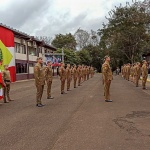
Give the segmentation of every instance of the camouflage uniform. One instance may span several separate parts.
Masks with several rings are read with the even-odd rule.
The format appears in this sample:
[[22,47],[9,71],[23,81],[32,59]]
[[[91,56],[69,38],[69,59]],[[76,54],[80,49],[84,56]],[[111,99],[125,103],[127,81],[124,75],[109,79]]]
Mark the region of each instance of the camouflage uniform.
[[[9,70],[4,70],[2,73],[3,78],[5,85],[5,87],[3,89],[3,95],[4,103],[7,103],[9,101],[11,101],[10,96],[10,85],[11,81],[10,72]],[[7,96],[8,101],[6,99]]]
[[65,85],[66,77],[66,70],[62,65],[59,70],[60,77],[61,83],[61,94],[65,93],[64,92]]
[[71,71],[70,67],[68,67],[66,68],[66,72],[67,84],[67,91],[70,90],[71,77]]
[[109,89],[110,91],[110,86],[112,78],[112,72],[110,67],[109,62],[105,62],[102,66],[103,79],[104,83],[104,88],[105,100],[110,100],[110,94]]
[[74,66],[73,70],[73,74],[74,84],[74,88],[76,88],[76,84],[78,76],[78,73],[76,68]]
[[143,89],[146,89],[146,83],[148,75],[148,69],[145,63],[144,65],[143,63],[142,68],[142,83]]
[[45,82],[45,71],[43,66],[41,65],[43,64],[37,63],[36,64],[34,68],[34,70],[35,84],[37,89],[36,100],[37,104],[42,104],[41,101],[41,100],[43,93]]
[[52,68],[47,66],[45,69],[45,75],[47,86],[47,98],[50,98],[51,96],[51,90],[53,75]]

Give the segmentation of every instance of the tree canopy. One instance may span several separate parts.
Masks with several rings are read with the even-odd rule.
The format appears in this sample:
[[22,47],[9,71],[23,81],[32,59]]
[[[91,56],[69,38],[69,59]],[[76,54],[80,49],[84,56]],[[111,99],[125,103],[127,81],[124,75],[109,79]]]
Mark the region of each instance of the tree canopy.
[[59,34],[55,36],[54,40],[52,41],[52,45],[56,47],[57,48],[66,48],[74,50],[76,49],[76,45],[77,45],[75,38],[70,32],[69,34],[63,35],[64,34]]
[[[61,34],[56,35],[52,43],[55,47],[59,48],[63,48],[65,53],[65,63],[91,65],[100,70],[103,60],[104,56],[108,54],[112,57],[111,62],[113,68],[120,66],[124,63],[133,63],[137,61],[142,61],[142,55],[150,52],[150,5],[149,0],[142,1],[134,2],[132,4],[126,3],[126,6],[122,6],[116,7],[108,13],[110,15],[106,19],[106,23],[103,23],[103,27],[96,31],[92,30],[89,32],[85,30],[80,28],[73,34],[69,33],[65,35]],[[57,50],[60,51],[62,50]]]
[[133,4],[132,6],[128,5],[124,7],[116,7],[116,9],[109,12],[109,18],[107,18],[108,22],[107,24],[103,24],[103,29],[98,29],[98,33],[101,37],[100,46],[105,52],[105,54],[108,54],[112,56],[114,60],[118,60],[118,62],[123,61],[124,63],[128,62],[133,63],[136,61],[140,61],[143,53],[145,53],[150,47],[150,36],[148,32],[146,27],[150,25],[150,14],[145,11],[145,9],[141,9],[138,4]]

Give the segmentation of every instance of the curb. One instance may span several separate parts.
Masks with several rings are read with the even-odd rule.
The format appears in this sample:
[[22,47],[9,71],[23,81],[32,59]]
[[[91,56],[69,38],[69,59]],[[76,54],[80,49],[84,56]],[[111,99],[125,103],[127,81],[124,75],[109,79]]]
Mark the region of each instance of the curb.
[[[28,79],[24,80],[21,80],[13,82],[12,81],[12,85],[14,83],[19,83],[23,82],[34,81],[36,79]],[[59,78],[59,76],[53,76],[53,79]]]

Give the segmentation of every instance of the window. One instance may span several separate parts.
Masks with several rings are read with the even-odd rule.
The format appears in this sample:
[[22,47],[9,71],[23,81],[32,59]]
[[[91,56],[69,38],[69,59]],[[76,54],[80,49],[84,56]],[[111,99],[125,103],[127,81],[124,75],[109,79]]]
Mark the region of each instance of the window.
[[45,53],[47,53],[47,49],[45,49]]
[[29,67],[33,67],[35,65],[33,63],[29,63]]
[[16,73],[19,73],[17,74],[22,73],[27,73],[27,63],[16,63]]
[[41,53],[42,53],[42,47],[38,47],[38,52]]
[[19,43],[15,43],[15,49],[16,53],[20,53],[20,44]]
[[15,43],[15,49],[16,53],[26,54],[26,46],[19,43]]
[[29,55],[36,56],[36,48],[30,47],[28,47]]
[[20,45],[20,50],[22,54],[26,54],[26,49],[25,45]]

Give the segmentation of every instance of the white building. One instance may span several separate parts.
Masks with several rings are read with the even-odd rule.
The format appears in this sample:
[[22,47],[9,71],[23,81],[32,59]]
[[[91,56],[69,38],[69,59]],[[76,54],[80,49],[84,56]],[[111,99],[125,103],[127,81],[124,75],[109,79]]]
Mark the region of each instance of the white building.
[[9,29],[10,30],[14,33],[15,52],[16,76],[16,81],[19,80],[32,79],[33,77],[33,69],[34,65],[36,62],[37,57],[43,57],[44,60],[45,53],[52,53],[57,50],[56,49],[56,48],[52,46],[47,44],[43,41],[41,41],[37,39],[32,36],[27,35],[27,34],[14,29],[9,27],[2,24],[0,24],[0,27]]

